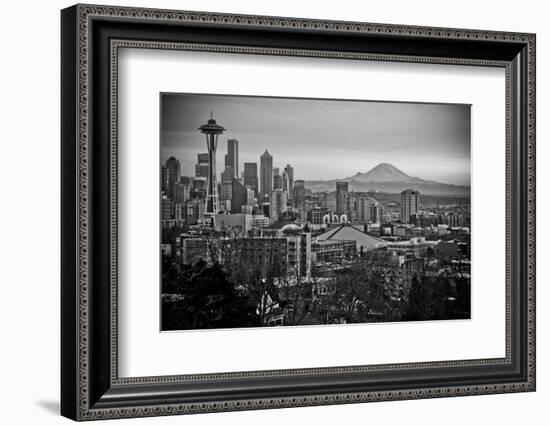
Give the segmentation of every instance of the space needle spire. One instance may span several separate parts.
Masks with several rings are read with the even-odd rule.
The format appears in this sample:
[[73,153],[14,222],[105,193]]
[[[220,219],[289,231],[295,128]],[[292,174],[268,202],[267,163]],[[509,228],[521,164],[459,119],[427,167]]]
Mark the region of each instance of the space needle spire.
[[216,152],[218,140],[218,136],[223,133],[226,129],[216,123],[216,121],[213,117],[213,111],[211,111],[211,117],[206,123],[199,127],[201,133],[205,134],[209,158],[209,170],[207,180],[205,215],[211,217],[219,212],[219,200],[217,188],[216,169]]

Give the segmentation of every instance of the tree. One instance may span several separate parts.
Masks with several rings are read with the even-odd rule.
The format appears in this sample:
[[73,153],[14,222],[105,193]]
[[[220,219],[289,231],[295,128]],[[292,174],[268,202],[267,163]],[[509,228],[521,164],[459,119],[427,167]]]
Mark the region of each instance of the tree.
[[446,265],[433,259],[423,258],[415,261],[411,288],[409,294],[407,307],[403,319],[409,321],[437,320],[457,318],[456,307],[456,290],[453,286],[454,278],[454,272],[448,269]]
[[304,281],[297,265],[291,276],[286,276],[279,281],[279,295],[281,306],[285,312],[285,325],[299,325],[310,312],[311,304],[311,283]]
[[282,266],[282,259],[274,235],[265,242],[264,250],[259,250],[260,254],[253,253],[246,257],[243,255],[241,260],[238,264],[234,265],[234,279],[238,280],[240,284],[249,296],[251,300],[256,306],[256,313],[260,324],[264,326],[269,324],[271,319],[276,312],[279,305],[278,290],[277,286],[282,280],[286,278],[286,271]]
[[254,306],[259,325],[268,325],[276,312],[279,305],[278,292],[278,285],[286,278],[287,274],[276,237],[263,238],[264,244],[263,249],[259,249],[252,242],[253,252],[244,253],[243,247],[255,237],[244,238],[240,228],[235,227],[231,228],[226,227],[219,232],[208,237],[208,256],[210,264],[219,266],[226,274],[228,281],[248,297],[250,304]]
[[254,307],[249,298],[244,292],[238,290],[232,283],[228,281],[225,273],[219,264],[210,266],[203,262],[198,263],[183,270],[177,282],[177,293],[179,297],[177,301],[163,303],[162,316],[163,330],[193,329],[226,328],[254,326],[259,325],[254,311]]
[[[321,295],[316,299],[314,309],[323,323],[336,323],[369,322],[384,320],[393,320],[393,311],[397,309],[396,304],[392,299],[392,294],[387,290],[386,277],[390,270],[389,263],[389,253],[380,251],[374,251],[365,254],[363,258],[350,265],[332,273],[331,281],[327,282],[316,284],[316,293]],[[323,293],[319,290],[323,287],[328,290]],[[387,317],[388,311],[391,315]]]
[[176,256],[170,258],[162,257],[162,293],[166,294],[177,293],[177,284],[179,277],[181,273],[181,269],[179,264],[176,260]]

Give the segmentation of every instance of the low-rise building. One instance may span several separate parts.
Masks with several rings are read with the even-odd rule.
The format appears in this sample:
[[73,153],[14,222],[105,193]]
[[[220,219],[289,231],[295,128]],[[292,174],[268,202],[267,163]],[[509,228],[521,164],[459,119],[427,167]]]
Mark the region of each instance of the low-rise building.
[[321,224],[325,223],[323,220],[324,217],[329,214],[329,213],[328,209],[324,208],[314,208],[316,209],[309,210],[307,213],[307,221],[313,224]]
[[218,214],[214,215],[214,229],[217,231],[229,231],[233,232],[237,235],[241,235],[245,236],[252,229],[253,223],[252,215],[239,213],[240,214]]
[[320,241],[318,240],[312,243],[313,262],[316,263],[320,262],[325,263],[330,263],[340,261],[343,259],[349,259],[355,257],[357,253],[356,246],[356,242],[353,240],[328,240]]
[[281,276],[286,275],[287,269],[287,239],[275,237],[256,237],[252,238],[240,238],[234,241],[240,251],[242,259],[246,259],[247,265],[256,265],[260,267],[263,273],[271,272]]
[[270,222],[269,217],[268,217],[264,215],[253,215],[252,218],[252,224],[253,228],[265,228],[269,226]]
[[280,230],[279,235],[287,239],[287,255],[288,271],[289,275],[304,277],[308,280],[311,276],[312,254],[311,232],[304,232],[302,228],[296,224],[287,224]]

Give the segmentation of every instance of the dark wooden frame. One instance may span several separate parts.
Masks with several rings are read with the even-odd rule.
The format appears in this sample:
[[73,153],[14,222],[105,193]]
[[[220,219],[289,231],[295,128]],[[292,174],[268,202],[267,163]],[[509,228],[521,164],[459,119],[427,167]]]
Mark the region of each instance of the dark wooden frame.
[[[252,16],[81,5],[63,9],[61,16],[62,181],[61,390],[61,414],[76,420],[251,409],[510,392],[535,391],[535,35],[528,34]],[[189,376],[153,377],[122,379],[117,374],[116,279],[116,60],[117,48],[126,46],[171,49],[217,50],[248,54],[315,56],[359,60],[378,60],[496,66],[505,67],[507,78],[507,349],[505,358],[375,366],[353,366]]]

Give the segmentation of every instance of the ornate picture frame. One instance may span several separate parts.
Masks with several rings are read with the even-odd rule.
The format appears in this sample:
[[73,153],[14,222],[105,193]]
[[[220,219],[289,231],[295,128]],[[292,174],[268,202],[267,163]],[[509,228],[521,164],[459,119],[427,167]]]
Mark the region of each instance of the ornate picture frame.
[[[61,414],[74,420],[87,420],[256,409],[530,391],[535,391],[535,34],[316,20],[87,5],[77,5],[61,11],[62,99],[62,174],[61,393]],[[322,368],[143,377],[119,377],[117,303],[117,231],[118,174],[117,125],[118,51],[125,47],[149,49],[182,50],[282,56],[501,67],[506,71],[506,354],[503,358],[355,366],[329,366]]]

